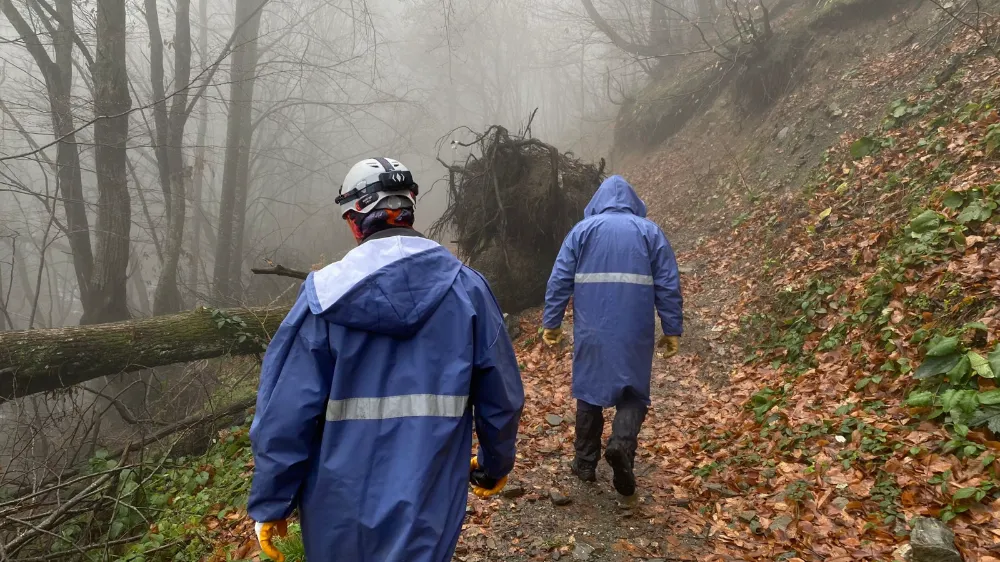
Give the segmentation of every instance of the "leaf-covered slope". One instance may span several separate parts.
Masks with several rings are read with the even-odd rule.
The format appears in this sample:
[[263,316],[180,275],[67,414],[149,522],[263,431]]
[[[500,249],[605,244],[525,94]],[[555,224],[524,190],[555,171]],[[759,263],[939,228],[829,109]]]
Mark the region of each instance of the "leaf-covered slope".
[[[907,522],[916,515],[938,516],[951,524],[968,559],[991,560],[987,550],[1000,544],[988,523],[1000,515],[998,395],[994,374],[1000,374],[1000,356],[996,352],[1000,327],[1000,259],[997,203],[1000,198],[1000,119],[996,107],[1000,100],[994,60],[981,60],[947,84],[893,102],[880,129],[862,138],[845,138],[828,152],[825,164],[802,194],[760,202],[729,235],[709,240],[681,260],[707,259],[721,282],[741,288],[739,304],[715,326],[747,344],[748,360],[731,374],[731,386],[720,395],[718,415],[698,421],[699,484],[691,487],[692,494],[720,484],[737,496],[714,500],[710,525],[721,541],[740,547],[741,557],[770,560],[777,556],[832,560],[890,559],[896,546],[906,540]],[[735,270],[730,267],[734,255],[759,255],[756,268]],[[792,219],[788,209],[808,209]]]

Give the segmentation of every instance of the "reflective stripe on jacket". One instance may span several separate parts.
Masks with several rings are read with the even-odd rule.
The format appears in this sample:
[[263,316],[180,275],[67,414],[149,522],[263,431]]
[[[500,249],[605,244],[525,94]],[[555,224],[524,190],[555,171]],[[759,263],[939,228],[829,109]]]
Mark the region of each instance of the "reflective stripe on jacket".
[[682,300],[678,269],[672,248],[660,228],[646,218],[646,206],[627,182],[621,176],[612,176],[602,183],[585,210],[585,218],[572,229],[565,239],[548,280],[543,327],[554,328],[561,324],[570,296],[574,303],[573,397],[591,404],[607,407],[616,405],[628,388],[649,404],[652,357],[655,343],[654,308],[659,316],[664,335],[682,335]]
[[516,433],[523,404],[523,389],[515,356],[498,307],[486,281],[433,241],[414,236],[393,236],[368,240],[338,262],[308,276],[296,302],[269,345],[262,368],[257,410],[250,430],[255,466],[248,510],[254,521],[281,520],[299,508],[307,559],[318,561],[386,562],[450,562],[465,515],[473,425],[480,442],[479,460],[489,476],[502,477],[514,467]]

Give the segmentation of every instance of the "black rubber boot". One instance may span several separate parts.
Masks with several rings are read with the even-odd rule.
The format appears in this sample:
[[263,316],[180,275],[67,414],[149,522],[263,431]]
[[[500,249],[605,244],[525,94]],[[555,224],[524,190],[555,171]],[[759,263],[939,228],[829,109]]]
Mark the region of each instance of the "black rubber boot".
[[647,412],[647,407],[644,402],[633,395],[627,393],[616,407],[616,412],[612,427],[612,435],[605,452],[605,458],[614,471],[613,483],[616,490],[620,494],[627,497],[635,494],[636,486],[634,471],[634,460],[638,444],[638,435]]
[[636,483],[632,463],[627,452],[621,448],[610,445],[605,452],[605,459],[611,467],[613,471],[613,484],[616,491],[623,496],[629,497],[635,494],[636,490]]
[[596,482],[596,472],[595,467],[583,464],[574,459],[570,471],[582,481],[587,482]]
[[585,482],[596,482],[596,467],[600,458],[601,446],[601,438],[604,424],[603,409],[599,406],[592,405],[578,400],[577,404],[576,423],[575,450],[576,455],[571,468],[572,473]]

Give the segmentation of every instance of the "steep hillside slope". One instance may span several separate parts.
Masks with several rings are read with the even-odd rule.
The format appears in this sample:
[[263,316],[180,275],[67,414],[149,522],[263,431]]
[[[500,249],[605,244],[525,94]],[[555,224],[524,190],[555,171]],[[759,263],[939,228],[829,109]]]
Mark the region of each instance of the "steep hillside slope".
[[934,12],[888,12],[833,35],[818,35],[797,69],[797,82],[765,112],[738,120],[736,103],[722,95],[656,150],[624,156],[615,168],[631,177],[681,252],[689,306],[687,355],[667,366],[668,377],[692,376],[718,384],[717,390],[697,394],[678,388],[664,397],[678,428],[650,447],[674,492],[692,503],[667,517],[676,534],[702,529],[710,550],[690,553],[697,559],[727,559],[884,560],[896,558],[915,515],[948,520],[968,561],[1000,559],[1000,537],[987,525],[999,515],[1000,397],[993,380],[1000,367],[996,337],[1000,279],[994,211],[997,207],[996,149],[1000,144],[996,59],[974,59],[967,67],[950,55],[974,51],[977,39],[970,36],[928,51],[921,42]]

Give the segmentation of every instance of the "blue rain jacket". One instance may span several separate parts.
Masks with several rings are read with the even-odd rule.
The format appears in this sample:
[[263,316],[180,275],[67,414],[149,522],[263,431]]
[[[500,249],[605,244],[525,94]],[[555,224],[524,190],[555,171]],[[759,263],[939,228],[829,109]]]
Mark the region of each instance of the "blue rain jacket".
[[560,326],[570,297],[574,303],[574,332],[573,397],[604,408],[616,405],[629,389],[649,405],[651,368],[655,342],[654,307],[658,314],[665,335],[680,336],[682,332],[682,299],[678,270],[673,250],[660,228],[646,218],[646,206],[623,177],[614,175],[603,182],[585,209],[585,218],[574,227],[566,237],[556,260],[547,287],[543,326],[550,329]]
[[250,433],[255,467],[248,507],[250,518],[263,522],[285,519],[298,507],[307,559],[317,562],[451,562],[466,510],[473,424],[480,443],[478,458],[486,474],[497,479],[510,473],[515,461],[515,443],[524,397],[518,365],[497,304],[485,280],[436,243],[419,236],[396,236],[367,240],[340,261],[308,276],[295,304],[270,343],[263,362],[257,407]]

